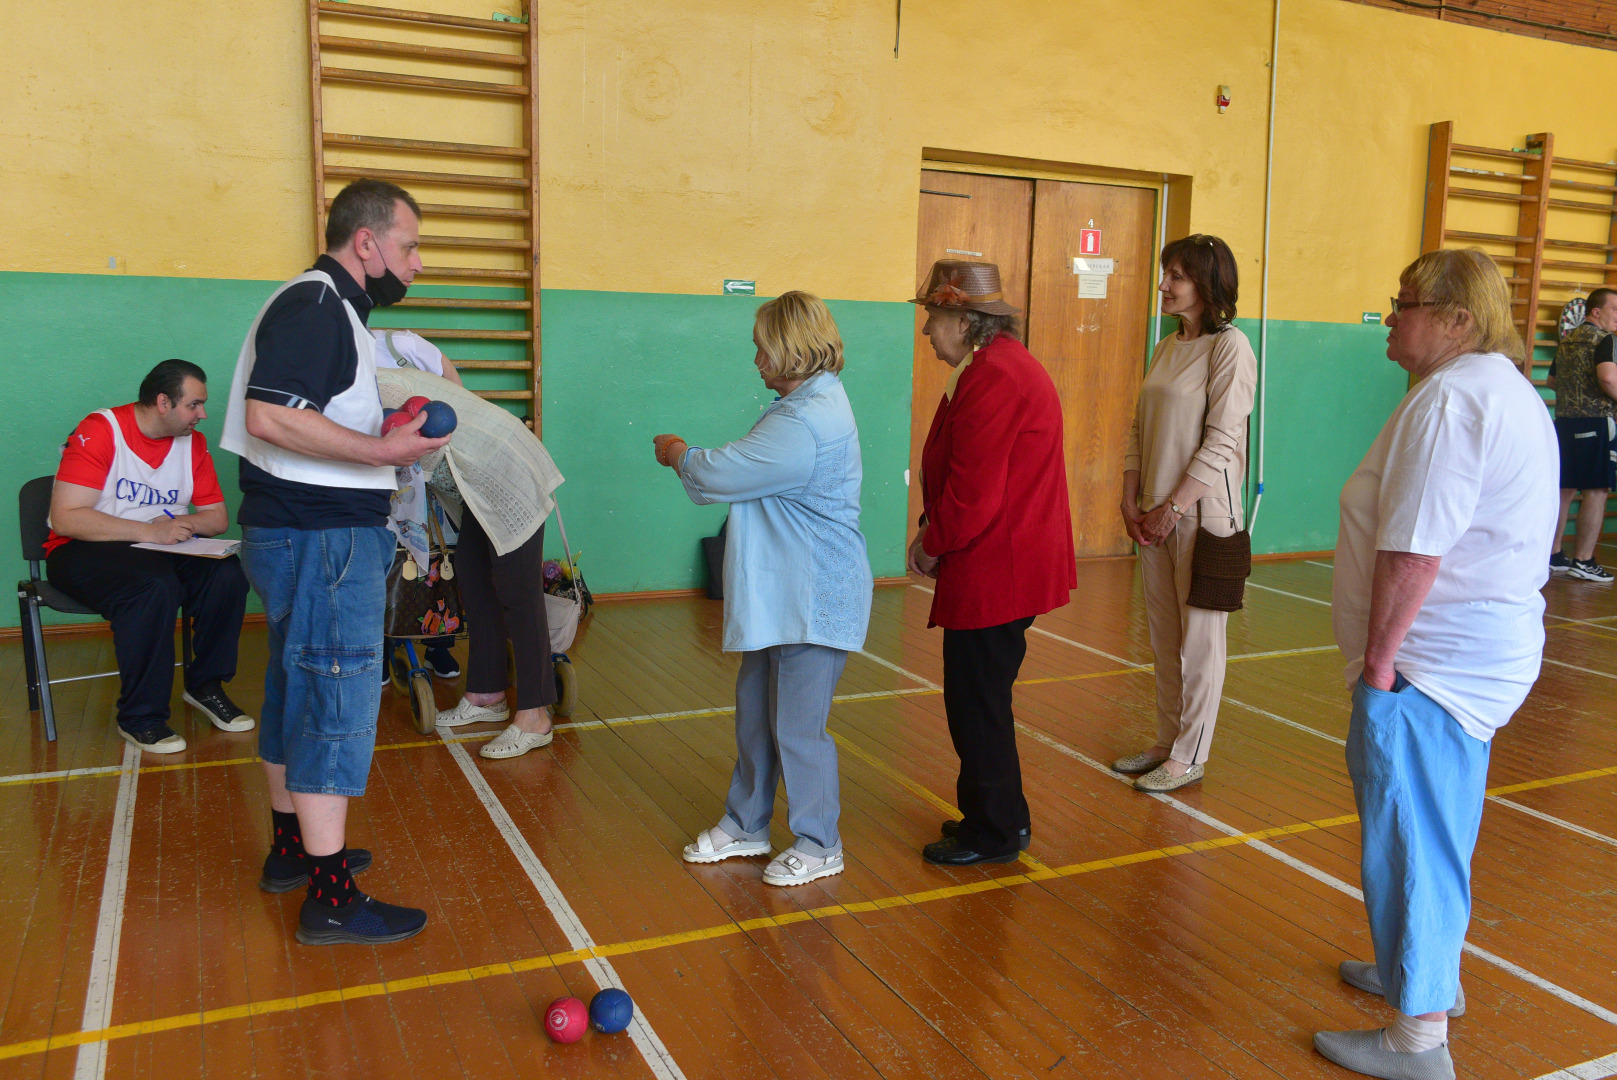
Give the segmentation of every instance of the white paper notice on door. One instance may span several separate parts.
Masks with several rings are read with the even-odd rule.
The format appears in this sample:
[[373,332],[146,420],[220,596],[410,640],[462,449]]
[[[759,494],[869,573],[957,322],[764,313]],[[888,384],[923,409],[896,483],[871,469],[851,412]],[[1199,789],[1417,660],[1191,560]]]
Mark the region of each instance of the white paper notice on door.
[[1078,297],[1085,299],[1102,299],[1107,297],[1107,287],[1108,275],[1102,274],[1078,274]]

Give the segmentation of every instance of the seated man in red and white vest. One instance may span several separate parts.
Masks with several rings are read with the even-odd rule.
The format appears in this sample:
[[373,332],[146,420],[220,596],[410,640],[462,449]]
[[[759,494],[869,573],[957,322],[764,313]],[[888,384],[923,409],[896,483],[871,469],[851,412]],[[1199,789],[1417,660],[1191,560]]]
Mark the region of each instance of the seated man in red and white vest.
[[174,627],[181,608],[194,620],[194,659],[185,672],[184,699],[223,731],[250,731],[255,725],[226,695],[221,684],[234,676],[248,585],[237,556],[218,559],[132,547],[133,543],[171,544],[224,531],[230,521],[205,437],[194,429],[206,416],[206,376],[200,366],[174,358],[158,364],[143,380],[138,401],[86,416],[66,442],[52,493],[46,574],[51,584],[110,620],[121,682],[116,718],[123,738],[146,752],[183,752],[187,743],[168,726],[174,667]]

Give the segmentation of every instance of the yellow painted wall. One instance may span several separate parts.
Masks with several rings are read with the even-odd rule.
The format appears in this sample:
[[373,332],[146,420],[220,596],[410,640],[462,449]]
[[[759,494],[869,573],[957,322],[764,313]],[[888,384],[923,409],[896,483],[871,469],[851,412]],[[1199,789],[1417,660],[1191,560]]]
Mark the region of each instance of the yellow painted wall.
[[[1272,0],[906,0],[898,59],[890,0],[575,0],[543,3],[543,281],[548,288],[713,294],[724,277],[757,278],[761,294],[799,286],[847,299],[900,299],[910,294],[921,148],[1190,175],[1194,193],[1190,227],[1229,238],[1247,276],[1243,314],[1256,315]],[[307,264],[311,251],[306,18],[299,0],[91,2],[64,6],[0,0],[0,156],[6,178],[0,210],[0,270],[277,279]],[[1381,309],[1398,271],[1418,245],[1428,123],[1452,118],[1460,141],[1508,147],[1532,131],[1555,131],[1559,153],[1606,160],[1617,146],[1605,104],[1617,79],[1617,54],[1416,18],[1339,0],[1284,0],[1277,121],[1271,315],[1284,319],[1356,322],[1361,311]],[[499,142],[518,136],[514,109],[497,117],[451,98],[417,116],[394,91],[346,92],[328,106],[328,127]],[[477,16],[516,9],[516,0],[431,0],[436,9]],[[1233,87],[1234,106],[1219,116],[1212,101],[1219,83]]]

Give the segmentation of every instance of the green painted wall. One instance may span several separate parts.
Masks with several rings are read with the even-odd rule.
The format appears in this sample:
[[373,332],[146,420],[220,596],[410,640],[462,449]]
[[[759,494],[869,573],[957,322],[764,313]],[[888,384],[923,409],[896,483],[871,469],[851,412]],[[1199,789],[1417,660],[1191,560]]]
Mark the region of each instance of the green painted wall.
[[[544,432],[546,444],[567,479],[560,493],[573,546],[597,592],[687,588],[705,581],[696,538],[716,532],[726,513],[722,506],[693,506],[672,474],[652,462],[652,435],[673,432],[695,445],[716,446],[743,436],[774,396],[757,378],[751,336],[756,298],[578,291],[546,291],[544,301]],[[844,381],[860,428],[863,461],[862,520],[876,576],[902,575],[914,314],[908,303],[830,301],[845,343]]]
[[[604,592],[683,588],[702,583],[697,539],[717,530],[724,508],[692,506],[668,471],[651,463],[651,435],[670,430],[697,444],[716,445],[742,435],[772,396],[755,377],[750,336],[756,298],[552,290],[544,292],[544,439],[568,481],[560,493],[575,550],[581,552],[593,589]],[[0,273],[0,365],[26,393],[13,400],[4,456],[8,490],[55,469],[58,447],[77,420],[95,408],[130,400],[144,372],[168,355],[194,360],[210,372],[216,408],[201,428],[216,447],[228,383],[244,332],[276,282],[94,275]],[[1266,490],[1253,545],[1260,552],[1320,550],[1334,545],[1337,493],[1405,389],[1403,372],[1385,359],[1382,327],[1302,322],[1271,322]],[[862,519],[877,576],[902,574],[913,311],[906,303],[831,301],[846,344],[845,380],[860,426],[865,469]],[[392,309],[376,319],[389,325],[517,325],[513,314]],[[14,498],[0,497],[0,552],[5,564],[20,570]],[[462,358],[519,356],[505,343],[454,342],[450,354]],[[230,506],[239,503],[234,458],[221,452],[218,467]],[[467,380],[477,388],[518,387],[520,375],[475,372]],[[10,606],[0,612],[0,625],[16,625]],[[1243,327],[1256,342],[1257,324],[1243,319]],[[434,292],[465,295],[474,290],[445,288]]]
[[[717,531],[724,508],[692,506],[673,477],[651,459],[651,435],[667,429],[711,446],[743,435],[772,396],[757,380],[750,337],[756,298],[563,291],[544,292],[545,441],[568,481],[561,491],[575,553],[580,551],[593,589],[600,592],[683,588],[702,583],[697,538]],[[55,469],[59,446],[77,421],[93,409],[132,400],[141,377],[160,359],[179,355],[207,369],[215,407],[201,429],[216,448],[230,379],[244,333],[276,282],[0,272],[0,365],[30,391],[25,402],[15,403],[4,456],[8,490]],[[860,425],[865,469],[863,520],[875,574],[902,574],[913,310],[908,304],[831,301],[846,347],[845,379]],[[377,325],[521,325],[513,314],[394,309],[377,316]],[[0,497],[0,558],[21,573],[14,495]],[[464,359],[520,356],[506,343],[452,342],[450,354]],[[215,455],[229,506],[239,504],[234,456],[220,451]],[[467,381],[473,387],[520,387],[521,376],[471,371]],[[0,625],[17,625],[10,605],[0,611]],[[472,290],[445,288],[433,292],[463,296]]]

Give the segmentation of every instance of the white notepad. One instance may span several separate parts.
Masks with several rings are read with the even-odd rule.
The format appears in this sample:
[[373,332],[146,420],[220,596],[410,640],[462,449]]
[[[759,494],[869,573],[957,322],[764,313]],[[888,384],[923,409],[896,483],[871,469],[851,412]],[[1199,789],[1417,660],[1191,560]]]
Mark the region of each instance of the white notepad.
[[173,544],[136,543],[132,547],[170,553],[221,559],[236,554],[240,546],[240,540],[202,537],[193,537],[188,540]]

